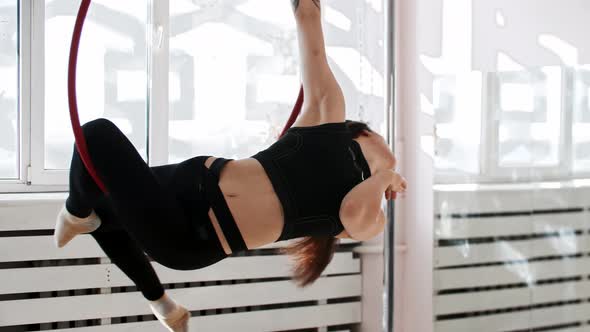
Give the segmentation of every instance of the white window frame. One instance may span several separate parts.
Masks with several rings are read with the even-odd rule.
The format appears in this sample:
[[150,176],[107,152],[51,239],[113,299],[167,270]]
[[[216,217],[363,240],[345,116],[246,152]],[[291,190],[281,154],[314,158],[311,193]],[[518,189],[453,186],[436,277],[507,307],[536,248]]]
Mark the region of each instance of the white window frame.
[[33,30],[36,28],[34,24],[35,19],[39,14],[39,10],[38,5],[41,1],[18,1],[18,17],[19,23],[18,27],[19,31],[19,57],[18,61],[19,67],[18,74],[19,80],[18,105],[19,103],[18,116],[18,149],[17,153],[19,160],[19,166],[18,178],[13,180],[0,180],[0,193],[25,192],[37,192],[64,191],[67,186],[58,184],[46,185],[41,184],[35,185],[32,184],[31,158],[33,121],[34,116],[32,110],[39,106],[39,101],[34,93],[36,86],[36,78],[32,75],[35,68],[36,54],[39,45],[34,38],[39,36],[39,32]]
[[41,132],[44,128],[38,117],[44,118],[43,110],[44,101],[42,93],[43,83],[43,61],[42,54],[44,39],[43,31],[39,21],[44,19],[44,1],[18,1],[19,37],[19,86],[18,133],[19,145],[18,149],[19,163],[19,175],[17,180],[0,180],[0,193],[66,191],[67,187],[63,184],[56,182],[51,183],[47,181],[33,182],[33,177],[40,175],[31,166],[36,162],[38,157],[33,152],[39,150],[39,142],[35,139],[43,134],[36,135],[32,134],[40,124]]
[[[18,1],[19,23],[19,116],[18,120],[19,140],[18,154],[19,158],[19,178],[14,180],[0,180],[0,193],[17,192],[44,192],[67,191],[69,170],[44,170],[45,160],[45,110],[44,86],[45,82],[45,1]],[[166,164],[168,160],[168,79],[169,57],[169,0],[147,0],[148,12],[147,33],[149,40],[147,54],[147,65],[148,85],[145,90],[147,94],[148,134],[146,138],[148,146],[148,159],[151,166]],[[70,126],[69,122],[63,125]]]
[[[569,87],[574,91],[575,97],[585,97],[586,104],[584,112],[590,116],[590,95],[589,91],[590,87],[590,69],[586,68],[580,68],[576,70],[572,69],[568,70],[567,74],[573,87]],[[572,167],[572,174],[574,169],[573,133],[573,122],[574,124],[573,114],[581,113],[579,107],[581,103],[579,100],[572,98],[567,99],[568,105],[572,110],[571,119],[572,126],[570,128],[571,135],[570,136],[570,150],[569,152],[571,156],[570,160]],[[578,171],[575,176],[579,177],[590,178],[590,171],[582,172]],[[580,84],[583,80],[585,89],[581,90]]]
[[45,162],[45,56],[45,1],[32,1],[31,40],[31,47],[29,55],[31,59],[31,122],[30,135],[31,139],[29,176],[27,182],[40,185],[63,184],[67,183],[67,172],[60,170],[47,170],[44,168]]
[[169,125],[169,49],[170,29],[169,0],[149,0],[150,6],[148,27],[148,37],[151,41],[148,52],[148,160],[150,166],[158,166],[168,163],[169,153],[168,147]]

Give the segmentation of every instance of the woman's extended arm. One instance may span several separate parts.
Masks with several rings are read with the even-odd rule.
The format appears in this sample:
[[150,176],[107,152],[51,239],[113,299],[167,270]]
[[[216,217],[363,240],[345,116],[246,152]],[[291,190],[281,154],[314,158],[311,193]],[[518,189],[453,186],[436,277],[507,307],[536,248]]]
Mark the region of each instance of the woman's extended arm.
[[343,93],[329,66],[326,53],[321,18],[321,6],[319,0],[291,0],[297,25],[299,48],[302,65],[302,76],[305,99],[302,113],[294,126],[308,126],[331,122],[342,122],[345,118],[345,109]]
[[382,231],[385,223],[385,218],[381,206],[384,193],[389,190],[397,192],[401,192],[405,191],[407,185],[405,180],[397,173],[391,170],[378,172],[356,186],[346,195],[341,204],[340,213],[340,218],[351,238],[361,241],[371,239]]

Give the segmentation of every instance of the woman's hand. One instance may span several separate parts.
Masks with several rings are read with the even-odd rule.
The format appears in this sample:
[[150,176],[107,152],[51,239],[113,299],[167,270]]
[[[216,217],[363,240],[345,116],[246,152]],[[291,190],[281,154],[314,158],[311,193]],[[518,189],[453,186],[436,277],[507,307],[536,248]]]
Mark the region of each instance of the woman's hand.
[[387,186],[387,188],[385,191],[385,199],[390,200],[396,199],[398,193],[402,193],[406,191],[407,187],[407,181],[399,174],[392,170],[387,170],[383,171],[379,171],[379,175],[383,180]]

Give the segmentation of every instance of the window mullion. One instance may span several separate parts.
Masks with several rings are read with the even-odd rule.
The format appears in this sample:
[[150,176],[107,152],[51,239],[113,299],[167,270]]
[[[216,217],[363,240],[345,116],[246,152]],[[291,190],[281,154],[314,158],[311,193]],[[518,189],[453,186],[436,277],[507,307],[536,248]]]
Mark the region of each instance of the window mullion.
[[497,82],[494,75],[485,72],[483,73],[482,100],[482,112],[483,112],[481,128],[481,144],[482,148],[480,150],[480,175],[484,177],[492,177],[497,175],[497,167],[496,167],[498,158],[497,143],[499,141],[496,117],[496,99],[490,96],[493,96],[497,88]]
[[20,182],[29,182],[30,177],[29,170],[29,166],[31,163],[31,112],[32,108],[31,89],[32,80],[31,73],[32,41],[32,11],[33,3],[29,1],[19,2],[19,60],[19,124],[18,128],[19,146],[18,152],[19,166],[19,178]]
[[31,118],[30,125],[30,173],[27,179],[32,183],[43,183],[44,158],[45,132],[44,124],[45,120],[44,103],[44,76],[45,72],[44,67],[45,42],[44,33],[44,16],[45,6],[44,1],[31,1],[31,30],[30,65],[30,114]]
[[560,172],[564,178],[574,176],[573,135],[574,108],[575,88],[575,69],[571,67],[566,67],[562,72],[562,91],[561,96],[562,100],[561,104],[562,108],[562,122],[559,154],[560,158]]
[[148,111],[149,118],[148,125],[148,146],[149,164],[153,166],[165,164],[168,162],[168,151],[169,95],[168,91],[169,71],[169,0],[152,0],[150,3],[151,9],[150,13],[149,35],[148,68],[148,92],[149,96]]

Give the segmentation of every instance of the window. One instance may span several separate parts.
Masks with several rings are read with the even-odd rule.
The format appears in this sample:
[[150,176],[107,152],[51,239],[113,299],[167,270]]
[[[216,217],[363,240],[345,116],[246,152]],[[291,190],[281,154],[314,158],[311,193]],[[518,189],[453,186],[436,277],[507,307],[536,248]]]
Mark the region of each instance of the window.
[[[300,80],[300,67],[296,28],[291,7],[280,1],[250,0],[236,3],[170,1],[169,82],[168,156],[170,162],[177,162],[195,155],[222,155],[238,158],[247,157],[274,142],[290,112],[299,92]],[[326,1],[322,5],[325,40],[331,67],[346,96],[347,117],[366,120],[376,131],[385,132],[385,123],[383,111],[383,46],[383,5],[382,1],[364,2]]]
[[[100,117],[108,118],[116,124],[127,136],[143,156],[147,159],[146,141],[147,133],[147,48],[146,43],[148,4],[146,0],[120,1],[99,0],[92,2],[84,27],[83,36],[80,47],[77,80],[78,103],[81,123]],[[70,125],[67,92],[67,69],[72,31],[79,4],[77,2],[46,0],[44,27],[45,32],[44,79],[44,170],[69,169],[73,143],[73,135]]]
[[532,167],[556,170],[560,165],[559,150],[562,134],[562,123],[561,119],[562,107],[561,87],[562,72],[560,67],[545,67],[537,70],[497,73],[493,75],[494,83],[490,97],[490,113],[494,118],[494,132],[490,132],[490,139],[497,150],[496,158],[492,160],[492,164],[498,173],[505,171],[515,171]]
[[[178,162],[197,155],[214,155],[235,158],[247,157],[274,142],[297,98],[300,84],[300,67],[295,23],[290,4],[277,1],[251,0],[241,2],[142,0],[117,1],[95,0],[91,5],[84,27],[78,62],[77,82],[78,102],[81,124],[100,117],[109,118],[124,132],[146,161],[153,165]],[[0,120],[0,192],[65,190],[74,142],[70,123],[67,99],[67,65],[73,26],[80,2],[52,0],[36,1],[0,1]],[[333,70],[345,93],[348,117],[366,121],[377,131],[385,132],[383,108],[383,10],[381,1],[351,3],[338,1],[322,2],[328,56]]]
[[470,74],[453,76],[449,75],[441,76],[434,81],[432,110],[436,119],[437,151],[435,162],[441,174],[477,175],[480,171],[480,165],[478,157],[480,152],[481,120],[481,98],[482,78],[480,73],[468,73]]
[[0,0],[0,179],[17,179],[19,175],[18,153],[19,151],[19,124],[18,91],[19,81],[18,70],[19,66],[18,51],[19,38],[18,27],[18,12],[16,0]]
[[[195,155],[223,155],[231,157],[248,157],[271,143],[281,129],[297,97],[300,84],[298,54],[295,26],[291,7],[280,1],[248,1],[206,6],[170,1],[170,46],[169,57],[170,79],[169,156],[170,162],[177,162]],[[192,15],[212,19],[187,20]]]
[[[555,180],[566,178],[578,178],[587,176],[590,169],[590,157],[587,153],[590,142],[589,128],[590,115],[590,67],[585,65],[572,67],[548,66],[519,70],[444,76],[435,79],[433,100],[436,122],[436,166],[438,183],[454,183]],[[466,77],[480,77],[458,90],[456,81],[466,81]]]

